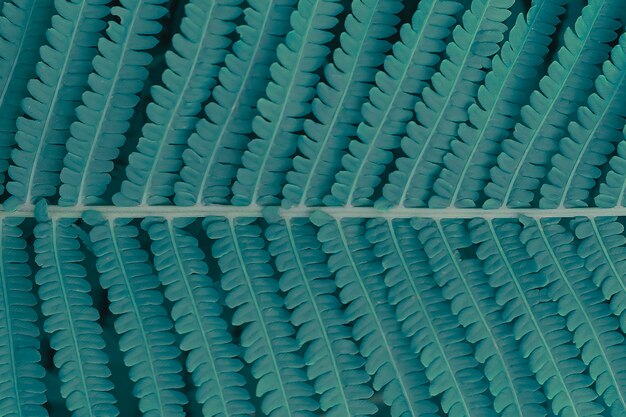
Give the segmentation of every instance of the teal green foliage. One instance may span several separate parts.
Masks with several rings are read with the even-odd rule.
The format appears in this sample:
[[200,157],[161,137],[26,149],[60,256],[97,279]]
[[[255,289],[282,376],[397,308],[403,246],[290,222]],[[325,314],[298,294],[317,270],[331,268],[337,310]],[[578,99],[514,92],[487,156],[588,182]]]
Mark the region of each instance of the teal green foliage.
[[0,417],[625,417],[626,407],[626,5],[617,0],[0,0]]
[[44,323],[44,330],[51,334],[50,345],[55,352],[54,361],[60,372],[61,378],[61,395],[67,400],[67,409],[77,416],[83,415],[90,416],[96,415],[100,411],[116,417],[119,413],[114,404],[114,399],[110,392],[114,386],[108,379],[110,372],[107,366],[108,358],[103,351],[104,341],[101,336],[102,330],[98,323],[99,315],[92,305],[90,294],[90,286],[86,279],[86,269],[79,263],[86,257],[80,250],[77,228],[73,220],[68,219],[58,222],[48,222],[43,217],[34,232],[37,239],[34,246],[37,264],[40,268],[36,275],[42,312],[47,318]]

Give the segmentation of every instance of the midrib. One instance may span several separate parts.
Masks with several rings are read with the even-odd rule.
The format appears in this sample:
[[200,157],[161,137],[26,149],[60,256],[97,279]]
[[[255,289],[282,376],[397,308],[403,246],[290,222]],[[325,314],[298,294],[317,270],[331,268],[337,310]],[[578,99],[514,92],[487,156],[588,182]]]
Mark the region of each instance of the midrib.
[[[317,206],[284,208],[277,206],[260,206],[256,205],[238,206],[212,204],[199,206],[152,205],[143,205],[131,207],[120,207],[111,205],[77,206],[68,206],[48,205],[48,212],[51,219],[70,218],[79,218],[89,211],[94,211],[109,219],[120,218],[128,218],[161,217],[169,219],[180,218],[196,218],[212,216],[229,218],[248,217],[264,217],[266,210],[277,211],[278,215],[285,219],[301,217],[309,217],[315,212],[321,212],[335,218],[378,218],[389,219],[412,218],[449,219],[466,219],[481,218],[488,220],[501,218],[506,219],[525,217],[536,219],[585,217],[589,218],[626,216],[626,207],[600,208],[601,207],[544,209],[536,208],[504,208],[492,209],[470,208],[412,208],[396,207],[389,209],[373,207],[339,207]],[[35,210],[33,206],[24,206],[12,211],[0,210],[0,219],[13,217],[22,218],[33,218]]]

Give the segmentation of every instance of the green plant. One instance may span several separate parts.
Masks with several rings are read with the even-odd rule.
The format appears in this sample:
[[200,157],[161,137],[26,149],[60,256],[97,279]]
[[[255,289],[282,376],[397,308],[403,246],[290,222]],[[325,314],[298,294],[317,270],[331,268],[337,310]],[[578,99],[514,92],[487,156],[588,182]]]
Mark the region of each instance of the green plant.
[[624,136],[626,112],[626,5],[623,0],[351,0],[3,0],[0,22],[0,169],[4,191],[0,223],[0,417],[76,416],[274,416],[623,417],[626,413],[626,208],[626,143]]

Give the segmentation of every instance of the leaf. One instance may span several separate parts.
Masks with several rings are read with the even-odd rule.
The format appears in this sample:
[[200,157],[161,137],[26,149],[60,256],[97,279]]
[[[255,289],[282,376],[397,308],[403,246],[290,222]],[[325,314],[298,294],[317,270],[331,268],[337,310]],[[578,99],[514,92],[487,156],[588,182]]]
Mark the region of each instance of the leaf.
[[460,251],[471,246],[471,239],[462,222],[418,221],[412,220],[413,227],[419,230],[418,237],[425,251],[437,285],[442,288],[442,294],[450,303],[454,314],[458,316],[460,324],[466,329],[465,338],[476,346],[475,356],[485,367],[485,373],[489,381],[490,389],[495,398],[494,407],[496,412],[520,416],[532,413],[545,414],[535,397],[528,405],[520,394],[530,388],[536,390],[536,382],[516,370],[525,364],[514,341],[512,328],[502,317],[502,311],[496,303],[494,290],[489,284],[481,262],[476,258],[461,259]]
[[603,406],[597,402],[597,394],[590,388],[592,382],[588,375],[584,374],[585,366],[579,358],[579,351],[572,343],[572,337],[566,326],[565,319],[559,315],[557,306],[550,299],[546,289],[547,279],[541,272],[534,257],[534,251],[529,254],[526,250],[527,234],[522,236],[520,241],[521,226],[517,222],[508,220],[497,222],[474,220],[470,225],[473,241],[479,244],[477,255],[483,262],[485,272],[489,275],[490,285],[497,288],[496,300],[503,308],[503,320],[513,324],[514,335],[519,343],[520,351],[524,357],[529,359],[530,368],[538,382],[544,386],[546,396],[551,402],[552,411],[556,415],[581,417],[582,416],[601,415],[604,410]]
[[498,54],[491,61],[491,69],[485,77],[484,83],[479,87],[476,100],[468,109],[468,119],[458,127],[458,138],[454,139],[450,145],[450,152],[444,156],[444,167],[433,185],[434,194],[429,201],[429,207],[474,207],[481,204],[484,198],[483,189],[489,178],[489,170],[496,164],[502,141],[508,137],[519,114],[521,106],[527,103],[531,91],[536,85],[540,66],[548,53],[552,35],[556,30],[560,15],[564,12],[564,0],[546,0],[537,2],[525,15],[519,14],[507,40]]
[[390,162],[391,151],[400,147],[400,137],[406,133],[406,124],[413,116],[413,109],[428,81],[435,72],[435,68],[440,60],[440,53],[445,50],[445,39],[449,36],[451,26],[457,21],[454,17],[461,7],[459,3],[452,1],[429,0],[420,2],[410,25],[403,25],[400,31],[400,39],[393,47],[392,54],[385,59],[384,70],[376,74],[376,86],[370,92],[368,100],[361,109],[362,120],[357,129],[358,140],[350,141],[349,150],[341,160],[343,169],[336,176],[336,181],[332,186],[332,195],[327,197],[325,203],[332,205],[352,204],[352,200],[371,193],[367,182],[377,183],[377,176],[383,172],[384,166]]
[[37,254],[36,261],[40,268],[36,275],[42,312],[47,317],[44,323],[44,330],[51,335],[50,346],[55,351],[54,362],[59,371],[61,395],[66,399],[67,409],[75,416],[118,416],[119,412],[112,394],[113,385],[109,378],[111,374],[108,365],[108,357],[104,351],[105,343],[102,337],[102,329],[98,321],[100,317],[93,305],[90,293],[90,285],[86,278],[86,271],[81,263],[84,259],[73,219],[64,219],[53,221],[42,218],[34,231],[36,238],[34,250]]
[[171,312],[177,333],[183,336],[180,345],[182,350],[189,352],[186,363],[187,369],[191,374],[197,388],[196,395],[205,415],[242,416],[254,414],[254,408],[250,401],[250,397],[245,388],[245,379],[241,374],[242,364],[238,358],[239,350],[234,344],[226,322],[221,316],[220,294],[208,276],[208,268],[197,240],[173,221],[146,219],[142,225],[149,233],[152,240],[151,250],[155,257],[154,264],[162,284],[166,286],[165,295],[174,304]]
[[[626,141],[622,140],[617,146],[616,152],[610,159],[608,172],[599,187],[599,192],[595,199],[596,206],[605,208],[618,207],[623,207],[626,189]],[[626,130],[623,134],[626,135]]]
[[373,378],[374,389],[381,392],[385,403],[390,406],[392,415],[397,416],[406,414],[435,416],[438,408],[430,400],[424,368],[412,360],[407,340],[403,336],[390,306],[385,301],[385,286],[381,276],[382,266],[375,258],[371,248],[364,235],[364,227],[358,219],[351,219],[340,223],[317,212],[311,219],[319,228],[318,239],[322,244],[322,249],[329,255],[328,266],[334,274],[337,285],[341,290],[339,296],[342,303],[346,305],[345,313],[353,326],[353,337],[360,342],[359,348],[366,361],[366,370]]
[[31,79],[28,83],[29,96],[23,100],[22,105],[25,115],[17,119],[17,131],[15,139],[19,148],[13,150],[11,156],[13,163],[9,168],[11,179],[6,188],[13,196],[4,204],[10,209],[22,204],[28,206],[37,202],[40,198],[54,196],[60,183],[59,174],[63,166],[66,139],[74,116],[74,112],[87,85],[87,78],[92,69],[92,60],[96,54],[96,46],[101,36],[100,32],[106,26],[103,20],[109,13],[106,0],[56,0],[55,5],[58,13],[52,18],[52,26],[47,32],[48,44],[42,47],[40,51],[41,60],[36,67],[37,78]]
[[560,315],[567,317],[568,327],[573,333],[574,342],[581,350],[583,360],[589,367],[592,377],[596,383],[596,391],[603,396],[613,415],[619,415],[624,412],[626,403],[624,394],[625,388],[623,377],[625,364],[622,359],[626,348],[623,335],[617,332],[618,322],[610,315],[608,305],[604,302],[604,298],[591,279],[588,271],[583,267],[584,261],[579,257],[571,243],[574,239],[573,235],[567,232],[565,228],[558,224],[558,219],[527,224],[522,236],[529,234],[527,244],[550,281],[551,296],[558,303]]
[[[389,176],[389,181],[383,188],[383,195],[388,205],[404,207],[418,207],[425,206],[431,194],[430,190],[442,167],[444,157],[450,149],[450,144],[457,134],[460,123],[469,119],[468,110],[478,92],[479,84],[485,77],[485,69],[489,69],[491,56],[498,52],[498,43],[502,41],[507,27],[503,23],[509,16],[513,1],[474,0],[462,16],[462,23],[453,30],[453,40],[446,48],[447,59],[441,63],[439,72],[434,75],[429,86],[422,93],[422,100],[417,103],[415,109],[417,122],[411,121],[407,126],[407,134],[401,141],[402,152],[407,155],[396,160],[396,168]],[[370,179],[367,188],[378,185],[376,180]]]
[[375,254],[382,258],[382,263],[385,270],[385,282],[389,288],[388,297],[389,303],[395,306],[396,319],[402,324],[402,332],[411,339],[411,349],[420,359],[426,370],[426,374],[431,384],[429,389],[431,396],[442,395],[442,408],[448,415],[483,416],[494,415],[493,405],[486,394],[487,384],[483,375],[475,370],[479,365],[473,356],[473,347],[465,340],[465,334],[456,317],[452,312],[450,303],[443,297],[441,290],[433,280],[427,257],[415,231],[407,220],[387,221],[375,219],[368,223],[368,239],[375,244]]
[[242,13],[238,6],[242,0],[191,0],[185,7],[186,13],[181,24],[180,32],[173,36],[173,50],[168,51],[165,56],[168,67],[162,75],[162,85],[152,87],[151,95],[155,98],[147,107],[147,115],[150,121],[144,125],[136,151],[130,155],[127,170],[127,179],[122,183],[120,192],[112,198],[116,205],[169,204],[182,163],[182,154],[188,137],[192,132],[202,105],[208,98],[217,81],[218,72],[231,42],[229,37],[235,28],[233,21]]
[[619,132],[623,129],[626,119],[626,111],[622,105],[626,97],[626,34],[623,34],[611,53],[611,59],[606,61],[603,66],[603,73],[595,80],[596,92],[589,97],[586,106],[577,110],[577,121],[568,124],[569,136],[559,141],[559,152],[552,157],[552,167],[548,173],[546,182],[541,187],[542,200],[540,200],[540,207],[585,207],[591,191],[595,186],[596,181],[601,175],[601,166],[606,163],[610,155],[615,149],[615,143],[619,141]]
[[577,252],[585,262],[585,268],[592,273],[592,279],[596,286],[601,289],[605,299],[610,301],[609,305],[612,313],[620,318],[620,322],[622,329],[626,328],[626,277],[624,273],[624,261],[626,261],[626,239],[623,235],[624,227],[616,218],[607,217],[599,218],[581,219],[575,223],[575,233],[578,240]]
[[286,292],[285,305],[291,312],[291,322],[298,328],[296,339],[300,346],[305,346],[305,359],[309,379],[315,382],[315,388],[320,397],[320,406],[327,416],[362,416],[376,414],[377,408],[370,399],[373,392],[367,384],[369,378],[363,369],[364,360],[358,356],[358,348],[351,339],[351,333],[347,319],[341,310],[341,306],[334,294],[336,287],[326,263],[326,258],[316,238],[316,231],[308,221],[303,219],[295,219],[291,221],[280,221],[269,226],[266,230],[270,252],[276,259],[277,268],[281,273],[279,284],[282,291]]
[[252,131],[252,118],[255,113],[256,102],[261,98],[270,79],[270,66],[276,58],[276,49],[290,29],[289,16],[296,0],[253,0],[248,2],[250,6],[244,11],[245,23],[237,28],[240,38],[234,45],[233,50],[225,59],[225,66],[221,68],[218,74],[219,83],[214,89],[212,94],[213,100],[205,108],[205,117],[198,122],[194,132],[189,138],[187,143],[188,147],[183,152],[184,165],[180,172],[181,179],[175,186],[175,203],[184,206],[214,203],[225,203],[230,200],[231,184],[236,178],[237,169],[241,166],[241,159],[249,141],[248,136]]
[[366,101],[368,93],[377,73],[376,69],[385,61],[385,54],[392,45],[386,40],[394,31],[394,27],[399,21],[396,15],[402,8],[402,3],[396,0],[353,0],[350,13],[344,22],[345,30],[339,40],[340,45],[333,53],[333,61],[324,67],[325,81],[319,83],[311,107],[312,116],[320,122],[307,119],[302,123],[305,134],[299,137],[298,150],[303,156],[296,155],[293,160],[293,169],[287,173],[287,183],[283,189],[284,201],[286,205],[317,205],[329,191],[333,181],[334,174],[338,171],[341,155],[348,145],[349,138],[356,134],[356,127],[360,118],[361,107]]
[[3,1],[2,6],[2,12],[0,16],[0,169],[3,191],[5,184],[5,174],[9,167],[12,148],[16,141],[15,134],[17,130],[16,121],[22,112],[21,101],[28,93],[27,86],[27,81],[35,76],[36,64],[39,58],[37,51],[45,41],[46,30],[54,13],[54,2],[50,0],[18,0],[16,1]]
[[129,121],[139,100],[138,94],[143,88],[148,72],[146,68],[152,60],[149,50],[157,44],[157,36],[163,27],[159,21],[168,11],[164,6],[167,0],[121,0],[121,5],[112,8],[111,14],[117,17],[119,21],[110,21],[106,31],[107,37],[101,38],[98,43],[98,54],[93,60],[94,71],[89,76],[89,90],[82,95],[82,103],[76,110],[77,120],[70,127],[70,136],[66,143],[67,153],[63,161],[64,167],[61,173],[60,201],[61,205],[81,205],[97,203],[109,184],[114,160],[119,155],[119,149],[125,142],[125,135],[129,127]]
[[274,277],[274,271],[268,263],[270,257],[260,236],[261,230],[252,223],[252,219],[221,219],[206,218],[205,227],[210,238],[215,240],[212,251],[220,266],[222,272],[221,283],[223,289],[228,293],[224,301],[234,312],[232,320],[233,325],[244,327],[241,336],[241,344],[244,350],[243,359],[252,365],[252,375],[257,381],[257,397],[262,398],[261,407],[264,414],[272,417],[297,415],[302,416],[314,416],[319,406],[313,396],[313,390],[307,381],[304,369],[304,362],[298,351],[297,342],[292,338],[295,332],[289,321],[289,317],[278,291],[278,284]]
[[0,405],[0,414],[9,417],[47,417],[48,413],[42,405],[46,402],[45,389],[42,380],[46,372],[40,363],[41,359],[38,327],[36,323],[37,317],[34,307],[36,303],[32,282],[29,278],[31,271],[28,265],[28,254],[20,225],[23,219],[3,219],[0,223],[0,255],[3,259],[0,263],[0,338],[0,367],[3,371],[0,380],[0,394],[2,398]]
[[491,181],[485,186],[485,192],[488,198],[484,207],[491,208],[504,206],[513,207],[528,207],[535,198],[535,194],[547,172],[547,168],[552,157],[558,150],[558,142],[563,136],[570,118],[587,97],[590,88],[599,72],[599,65],[608,58],[609,44],[617,37],[615,30],[620,26],[616,18],[624,11],[619,1],[605,0],[592,0],[584,8],[573,29],[568,28],[565,33],[564,42],[540,83],[539,88],[531,94],[530,103],[521,109],[521,121],[516,124],[513,136],[502,143],[503,152],[498,156],[498,165],[491,169]]
[[314,92],[314,86],[319,78],[315,73],[325,62],[330,49],[324,45],[332,40],[333,35],[330,31],[337,22],[337,16],[343,7],[336,0],[300,0],[290,19],[292,28],[285,40],[277,49],[277,60],[270,68],[272,79],[266,89],[265,96],[257,102],[259,114],[254,117],[252,125],[255,136],[250,142],[242,158],[243,167],[237,171],[237,179],[232,188],[234,205],[272,205],[276,203],[285,178],[285,174],[291,166],[290,158],[297,148],[297,132],[302,130],[304,117],[309,113]]
[[124,362],[129,369],[130,379],[134,382],[133,393],[139,400],[139,408],[144,415],[170,417],[184,416],[183,406],[188,401],[179,390],[184,385],[180,373],[182,369],[177,359],[180,353],[171,330],[172,325],[163,306],[163,295],[158,290],[158,281],[148,261],[148,255],[141,247],[137,238],[138,230],[133,226],[128,224],[128,220],[109,220],[94,212],[87,212],[86,219],[93,227],[90,234],[101,286],[107,289],[111,312],[116,315],[115,329],[119,336],[119,346],[124,355]]

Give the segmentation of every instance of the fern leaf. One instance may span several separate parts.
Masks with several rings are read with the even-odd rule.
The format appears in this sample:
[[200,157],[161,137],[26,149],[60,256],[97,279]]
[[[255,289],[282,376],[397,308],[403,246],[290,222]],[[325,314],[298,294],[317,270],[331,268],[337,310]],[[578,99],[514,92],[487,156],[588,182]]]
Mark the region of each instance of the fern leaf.
[[270,255],[264,248],[264,242],[260,237],[261,231],[259,227],[250,223],[255,219],[222,219],[206,218],[205,223],[208,236],[215,241],[212,248],[214,256],[218,261],[223,274],[221,278],[222,287],[228,294],[224,302],[235,311],[232,321],[235,326],[245,326],[241,335],[241,343],[244,349],[243,358],[252,365],[252,374],[257,381],[257,396],[262,399],[261,407],[264,414],[270,417],[307,416],[314,416],[319,406],[313,398],[313,388],[308,384],[304,369],[304,363],[298,352],[298,346],[293,337],[295,332],[289,321],[289,317],[278,291],[278,284],[274,277],[274,272],[269,263]]
[[39,58],[37,51],[45,41],[45,33],[50,24],[50,19],[54,12],[54,2],[50,0],[17,0],[3,2],[0,18],[0,178],[2,184],[0,191],[4,190],[5,179],[4,175],[8,169],[12,148],[15,143],[16,121],[22,112],[21,101],[23,97],[27,95],[27,81],[35,76],[36,63]]
[[480,366],[472,355],[473,349],[465,340],[464,332],[450,308],[449,304],[432,278],[432,274],[423,248],[408,220],[390,220],[374,219],[368,223],[368,240],[375,244],[375,254],[382,259],[382,263],[385,270],[385,282],[389,288],[388,295],[389,303],[395,306],[396,317],[401,324],[403,334],[411,340],[411,347],[426,369],[426,375],[431,383],[429,389],[432,397],[442,395],[442,408],[448,415],[479,416],[493,415],[492,404],[486,395],[487,385],[482,374],[475,369]]
[[233,20],[239,17],[242,10],[238,7],[242,0],[191,0],[185,7],[185,16],[181,22],[180,31],[172,37],[173,49],[164,55],[168,66],[162,77],[164,85],[152,87],[153,101],[147,107],[147,115],[150,120],[143,128],[143,135],[139,140],[137,150],[130,155],[127,170],[127,179],[122,183],[120,192],[112,199],[116,205],[169,204],[182,163],[182,153],[188,138],[197,122],[197,116],[217,81],[218,72],[231,42],[229,38],[235,27]]
[[147,229],[152,240],[151,250],[155,257],[154,264],[161,282],[166,286],[165,296],[174,303],[172,311],[176,331],[182,336],[181,348],[189,353],[187,360],[187,366],[198,389],[196,393],[199,403],[203,405],[204,415],[225,416],[242,416],[251,415],[255,412],[248,393],[244,388],[245,380],[241,374],[242,364],[237,357],[239,352],[228,332],[228,325],[221,316],[220,294],[208,276],[208,268],[197,240],[170,220],[145,220],[142,226]]
[[94,71],[89,76],[89,90],[82,95],[82,103],[76,110],[77,120],[70,127],[71,137],[66,141],[67,153],[63,161],[64,167],[60,176],[62,184],[59,191],[64,205],[87,205],[97,203],[110,181],[110,172],[113,167],[113,162],[124,142],[130,119],[139,100],[138,94],[142,89],[148,74],[146,67],[152,59],[148,51],[156,45],[157,41],[156,37],[163,27],[159,21],[168,11],[164,6],[167,0],[121,0],[121,6],[112,7],[111,14],[119,18],[119,22],[111,21],[106,31],[107,37],[98,41],[98,54],[93,60]]
[[58,369],[61,380],[60,394],[65,398],[67,409],[75,416],[115,416],[120,415],[111,392],[113,385],[109,379],[111,373],[107,365],[109,359],[104,351],[105,343],[102,337],[102,328],[98,322],[99,316],[98,311],[93,307],[90,293],[90,285],[86,278],[86,271],[81,262],[84,258],[73,219],[46,220],[45,216],[40,216],[39,222],[34,231],[36,238],[34,248],[39,269],[36,275],[42,312],[47,318],[44,323],[44,329],[51,335],[50,346],[55,351],[54,362]]
[[626,238],[623,234],[624,227],[617,218],[605,217],[581,219],[575,224],[575,234],[578,239],[577,252],[585,261],[585,266],[592,274],[592,280],[603,292],[605,300],[610,301],[609,305],[612,313],[619,317],[622,329],[626,329],[626,272],[626,263]]
[[2,371],[0,379],[0,415],[8,417],[47,417],[48,413],[43,405],[46,401],[44,385],[41,381],[45,374],[45,369],[40,365],[41,357],[39,351],[39,330],[36,324],[37,316],[34,308],[36,300],[32,290],[31,272],[27,262],[26,242],[19,227],[22,219],[3,219],[0,223],[0,255],[3,259],[0,263],[0,332],[0,367]]
[[396,15],[403,7],[402,2],[395,0],[353,0],[351,13],[344,23],[345,29],[339,40],[341,45],[333,52],[333,61],[325,66],[326,81],[317,84],[317,93],[311,107],[312,113],[316,120],[310,119],[304,120],[303,127],[305,134],[299,138],[298,149],[303,156],[295,155],[293,162],[293,170],[287,173],[287,183],[283,190],[284,199],[282,204],[293,205],[315,205],[320,203],[323,196],[329,192],[343,152],[347,148],[349,139],[356,134],[356,127],[360,119],[360,111],[375,78],[376,70],[385,61],[385,54],[392,45],[385,39],[395,32],[394,26],[400,21]]
[[552,157],[552,167],[548,173],[547,180],[541,187],[540,207],[548,208],[557,207],[585,207],[591,190],[595,187],[596,181],[602,174],[601,166],[606,163],[610,155],[615,149],[615,145],[625,124],[626,110],[623,105],[626,100],[626,34],[623,34],[611,53],[611,59],[604,63],[603,72],[595,81],[596,92],[588,98],[586,106],[577,110],[577,122],[570,122],[568,128],[569,136],[559,141],[559,152]]
[[596,391],[603,396],[613,415],[618,416],[626,412],[625,381],[622,376],[626,374],[624,357],[626,353],[626,346],[623,335],[617,332],[618,322],[610,314],[608,305],[604,302],[604,298],[590,278],[590,274],[584,267],[584,261],[578,255],[572,244],[574,236],[566,231],[564,227],[558,224],[558,219],[535,222],[526,220],[521,237],[529,249],[529,253],[536,259],[542,271],[547,275],[550,282],[551,296],[559,304],[559,313],[567,318],[568,328],[572,331],[575,344],[581,349],[583,361],[587,364],[595,382]]
[[315,72],[325,63],[329,50],[325,44],[332,40],[333,34],[330,30],[337,24],[337,16],[342,8],[338,0],[299,0],[297,9],[291,15],[291,23],[292,29],[277,50],[277,61],[270,68],[272,79],[266,89],[265,97],[258,100],[257,107],[260,114],[254,117],[252,124],[255,137],[250,143],[242,158],[243,167],[238,170],[237,179],[232,188],[234,205],[270,205],[279,203],[278,195],[283,187],[285,175],[292,165],[291,158],[297,147],[298,132],[302,130],[304,117],[309,114],[312,100],[319,77]]
[[[485,71],[490,65],[490,57],[497,52],[507,27],[503,23],[509,15],[513,1],[474,0],[463,16],[462,21],[453,31],[453,42],[449,43],[446,49],[447,59],[442,62],[439,72],[433,76],[431,83],[422,93],[422,100],[418,102],[415,108],[417,122],[411,121],[407,127],[407,135],[401,141],[402,150],[406,156],[396,160],[396,170],[390,174],[388,183],[383,188],[384,204],[406,207],[426,206],[434,182],[439,174],[443,164],[443,159],[450,148],[450,144],[457,134],[459,124],[468,119],[468,109],[474,100],[480,83],[485,78]],[[370,188],[378,185],[377,177],[368,177],[368,181],[361,186]]]
[[578,359],[579,351],[572,343],[571,333],[566,329],[565,319],[559,315],[557,306],[551,302],[546,294],[546,277],[539,273],[539,268],[536,262],[526,251],[524,244],[520,239],[521,227],[518,222],[507,220],[499,222],[476,219],[470,223],[470,231],[473,241],[478,244],[477,255],[483,262],[483,268],[488,275],[490,285],[497,289],[496,300],[503,308],[503,320],[513,324],[514,335],[520,344],[520,351],[529,361],[531,369],[535,374],[538,382],[544,386],[546,396],[551,402],[551,408],[555,415],[574,417],[600,416],[605,408],[597,402],[597,396],[591,387],[593,381],[584,373],[585,365]]
[[92,69],[92,60],[96,54],[96,45],[105,26],[103,18],[109,14],[106,0],[60,0],[55,2],[57,13],[52,19],[52,27],[47,31],[48,44],[42,47],[40,51],[41,60],[36,67],[37,78],[31,79],[28,84],[30,96],[24,99],[22,103],[25,114],[17,120],[16,140],[18,147],[12,151],[13,164],[9,168],[10,181],[7,185],[7,189],[12,195],[5,205],[9,210],[23,204],[28,206],[37,202],[39,198],[54,196],[60,181],[58,175],[62,168],[66,140],[75,110],[87,85],[87,78]]
[[420,2],[410,25],[403,25],[400,30],[400,39],[393,47],[393,53],[385,59],[383,70],[376,75],[376,85],[370,92],[368,100],[361,109],[361,116],[364,120],[359,125],[356,132],[358,139],[350,142],[349,147],[350,153],[344,155],[341,161],[344,168],[336,176],[336,182],[332,187],[332,194],[325,198],[325,202],[330,205],[352,204],[350,200],[371,195],[371,189],[359,187],[384,171],[384,166],[391,158],[391,150],[398,148],[400,144],[400,137],[406,133],[406,124],[413,116],[413,110],[421,92],[435,71],[435,67],[441,59],[439,55],[445,48],[445,39],[449,36],[451,27],[457,21],[454,17],[462,7],[458,2],[442,0],[430,0]]
[[512,328],[501,318],[501,311],[495,301],[495,295],[483,271],[482,264],[476,258],[462,259],[458,251],[471,245],[471,240],[462,223],[456,222],[443,223],[439,221],[414,220],[413,225],[418,231],[418,237],[425,250],[437,285],[442,288],[443,296],[453,305],[453,311],[459,318],[459,322],[466,328],[466,339],[476,346],[476,358],[484,364],[491,391],[495,398],[494,406],[498,412],[505,410],[512,415],[523,417],[531,410],[541,409],[536,402],[529,405],[528,410],[520,393],[533,384],[528,378],[517,378],[516,366],[523,362],[513,338]]
[[147,261],[149,255],[139,245],[137,228],[128,224],[128,220],[118,220],[104,219],[98,212],[87,212],[84,219],[93,226],[90,236],[102,287],[108,290],[111,312],[116,315],[115,329],[119,336],[119,345],[124,354],[124,362],[130,369],[130,377],[135,384],[132,392],[139,400],[139,409],[147,416],[173,417],[184,416],[182,406],[188,401],[179,390],[184,385],[180,374],[182,370],[178,358],[180,351],[174,344],[175,339],[171,331],[172,325],[163,306],[163,296],[158,290],[158,281]]
[[235,179],[237,170],[241,164],[241,159],[249,141],[248,135],[252,133],[252,121],[257,101],[261,98],[270,79],[270,66],[276,59],[276,49],[290,29],[289,17],[297,0],[252,0],[244,13],[246,23],[236,29],[241,38],[234,44],[232,53],[225,58],[225,65],[218,74],[219,83],[212,93],[213,101],[206,106],[205,111],[206,116],[197,123],[195,131],[188,140],[188,148],[183,151],[184,166],[180,172],[181,180],[175,186],[176,195],[174,200],[176,204],[185,206],[215,203],[226,203],[230,200],[231,184]]
[[544,177],[551,157],[556,153],[559,141],[564,136],[564,132],[571,116],[588,96],[588,91],[599,72],[597,67],[608,58],[609,43],[617,37],[615,31],[619,25],[616,16],[623,12],[623,3],[619,0],[591,0],[577,20],[574,31],[568,28],[565,33],[564,44],[558,51],[556,60],[551,63],[547,74],[541,79],[539,89],[531,93],[530,104],[521,109],[521,121],[516,124],[512,138],[506,139],[502,144],[502,151],[498,158],[498,165],[491,169],[491,181],[485,186],[485,192],[489,199],[485,203],[485,207],[490,208],[503,206],[514,207],[527,207],[534,199]]
[[348,219],[340,223],[320,212],[313,214],[312,221],[319,226],[318,239],[322,244],[322,248],[329,256],[328,264],[335,277],[337,285],[340,289],[340,300],[347,306],[345,313],[353,325],[353,337],[360,342],[359,348],[366,361],[366,369],[373,377],[374,389],[382,393],[383,401],[390,406],[392,416],[412,415],[435,416],[438,408],[431,402],[424,368],[417,363],[409,348],[409,341],[404,338],[390,305],[386,303],[386,288],[382,279],[382,265],[376,260],[370,244],[365,237],[365,231],[360,219]]
[[281,290],[287,293],[285,304],[291,312],[291,319],[294,325],[298,327],[296,338],[300,346],[306,346],[305,357],[309,379],[315,381],[315,388],[320,397],[321,409],[329,416],[364,416],[376,414],[377,408],[369,399],[374,392],[366,384],[369,378],[362,368],[364,363],[363,359],[358,356],[358,349],[351,339],[351,333],[339,302],[333,293],[337,289],[330,277],[330,272],[313,227],[306,219],[292,219],[271,224],[266,230],[270,252],[276,260],[277,268],[282,274],[279,282]]
[[[617,207],[624,207],[626,199],[626,141],[622,140],[617,146],[616,153],[609,159],[609,168],[604,180],[600,185],[598,194],[595,198],[595,206],[606,208]],[[626,128],[623,132],[623,137],[626,138]]]
[[484,83],[478,90],[476,102],[469,107],[468,120],[459,126],[458,137],[450,144],[450,152],[444,156],[444,168],[432,187],[435,195],[428,200],[431,207],[446,207],[451,206],[474,207],[482,203],[484,187],[489,178],[489,169],[494,166],[503,140],[510,134],[522,105],[526,103],[536,81],[538,70],[546,55],[560,15],[564,13],[563,0],[546,0],[535,3],[525,16],[520,14],[499,54],[493,58],[491,64],[492,70],[486,75]]

